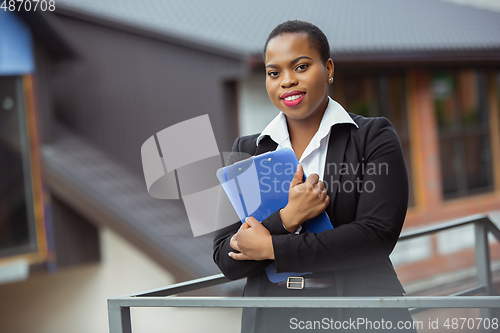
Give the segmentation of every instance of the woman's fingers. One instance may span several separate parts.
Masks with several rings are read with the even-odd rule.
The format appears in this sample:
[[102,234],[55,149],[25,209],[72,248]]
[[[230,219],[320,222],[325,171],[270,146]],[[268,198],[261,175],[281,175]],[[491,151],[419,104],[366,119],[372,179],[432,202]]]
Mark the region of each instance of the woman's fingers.
[[232,259],[239,260],[249,260],[249,257],[246,255],[242,253],[229,252],[228,254]]
[[240,230],[245,230],[251,227],[251,225],[245,220],[244,224],[243,222],[239,229]]
[[311,173],[306,179],[305,183],[307,187],[314,188],[317,184],[319,179],[319,175],[315,173]]
[[236,253],[232,251],[227,254],[235,260],[257,260],[274,259],[274,253],[271,234],[268,229],[261,224],[262,223],[253,217],[249,217],[245,220],[245,224],[250,225],[245,229],[240,229],[237,233],[235,239],[237,243],[236,247],[240,253]]
[[250,227],[251,229],[251,223],[259,222],[255,219],[256,218],[250,217],[245,220],[245,221],[240,227],[238,232],[231,237],[230,242],[230,247],[239,252],[241,252],[241,250],[238,245],[238,235],[240,231],[249,229]]
[[256,219],[254,218],[256,217],[250,216],[245,219],[245,224],[247,224],[249,228],[250,227],[256,226],[256,223],[261,223]]
[[315,189],[317,192],[318,196],[322,196],[320,195],[324,194],[325,186],[323,181],[318,181],[315,187]]
[[239,252],[241,252],[238,246],[237,241],[237,234],[236,234],[232,236],[230,242],[230,247]]
[[[290,188],[289,197],[289,201],[286,207],[288,214],[284,217],[287,221],[287,226],[296,227],[305,221],[318,215],[328,206],[329,202],[327,191],[325,188],[327,186],[324,182],[320,180],[318,174],[313,173],[307,177],[305,181],[301,184],[299,184],[292,188]],[[290,218],[291,214],[293,215],[294,223]]]
[[326,208],[329,204],[330,202],[330,198],[327,193],[326,188],[324,191],[325,199],[324,197],[325,210]]
[[290,189],[302,183],[303,173],[302,165],[298,164],[297,169],[290,184]]

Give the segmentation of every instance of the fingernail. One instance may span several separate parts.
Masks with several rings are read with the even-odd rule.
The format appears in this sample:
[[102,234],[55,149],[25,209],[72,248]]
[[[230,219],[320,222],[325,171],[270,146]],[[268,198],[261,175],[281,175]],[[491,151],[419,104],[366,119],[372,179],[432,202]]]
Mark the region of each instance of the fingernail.
[[231,252],[229,252],[228,255],[229,256],[231,257]]

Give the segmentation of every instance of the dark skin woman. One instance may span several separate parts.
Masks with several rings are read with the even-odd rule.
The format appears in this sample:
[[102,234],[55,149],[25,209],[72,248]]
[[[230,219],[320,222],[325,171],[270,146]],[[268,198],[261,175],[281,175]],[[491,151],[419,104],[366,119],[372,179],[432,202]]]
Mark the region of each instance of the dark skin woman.
[[[315,25],[300,21],[287,21],[274,29],[268,38],[264,52],[267,92],[272,102],[281,112],[277,118],[284,117],[286,127],[275,127],[271,135],[254,135],[238,138],[233,147],[233,152],[255,155],[290,145],[299,161],[307,161],[308,155],[323,156],[320,165],[299,165],[290,184],[288,204],[261,222],[250,216],[243,224],[239,222],[217,231],[214,240],[214,260],[225,275],[231,279],[247,278],[244,296],[303,297],[371,296],[402,296],[404,291],[388,257],[396,243],[405,218],[408,201],[408,181],[401,145],[392,124],[383,117],[370,118],[348,113],[337,103],[328,97],[328,85],[333,82],[334,66],[326,37]],[[411,332],[416,330],[395,329],[399,321],[412,321],[407,309],[257,309],[247,308],[243,310],[242,332],[287,332],[305,327],[309,331],[321,331],[334,328],[334,322],[357,321],[360,317],[366,321],[391,322],[391,327],[344,326],[344,331],[368,332],[400,331]],[[263,270],[273,262],[276,272],[313,272],[304,276],[305,287],[295,291],[280,283],[271,283]],[[360,167],[352,174],[339,174],[331,167],[341,163],[366,167],[369,163],[388,166],[387,174],[363,174]],[[334,228],[320,233],[304,233],[301,224],[326,211]],[[341,185],[355,180],[374,187],[359,187],[350,191],[340,191]],[[287,138],[285,143],[272,141],[273,132]],[[310,172],[304,182],[301,176],[308,167]],[[235,163],[239,158],[230,156],[228,163]],[[322,143],[311,148],[314,142]],[[326,127],[328,135],[323,135]]]

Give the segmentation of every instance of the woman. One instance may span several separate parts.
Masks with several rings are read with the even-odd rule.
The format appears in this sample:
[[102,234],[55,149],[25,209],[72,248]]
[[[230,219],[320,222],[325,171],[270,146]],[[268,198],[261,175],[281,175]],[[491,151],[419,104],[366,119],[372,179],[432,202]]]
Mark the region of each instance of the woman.
[[[214,240],[214,260],[225,275],[231,279],[247,277],[244,296],[281,296],[285,297],[318,296],[402,296],[404,291],[388,258],[397,241],[406,215],[408,200],[408,179],[400,142],[391,123],[384,117],[367,118],[347,112],[337,103],[328,97],[328,84],[333,83],[334,65],[329,56],[330,52],[327,38],[320,29],[310,23],[299,21],[288,21],[277,26],[268,37],[264,50],[266,73],[266,87],[271,101],[281,112],[260,134],[237,138],[228,163],[236,163],[238,152],[254,155],[287,147],[292,148],[300,163],[290,187],[288,204],[263,221],[258,221],[251,217],[244,224],[236,223],[217,231]],[[381,332],[380,322],[391,322],[393,332],[399,321],[412,321],[407,309],[262,309],[244,308],[241,332],[286,332],[296,329],[318,330],[333,329],[336,322],[357,321],[357,326],[343,325],[345,330]],[[263,269],[274,261],[276,272],[314,272],[299,280],[301,289],[288,289],[286,282],[275,284],[269,281]],[[303,233],[300,224],[324,211],[327,213],[334,228],[320,233]],[[303,183],[301,177],[303,169],[308,177]]]

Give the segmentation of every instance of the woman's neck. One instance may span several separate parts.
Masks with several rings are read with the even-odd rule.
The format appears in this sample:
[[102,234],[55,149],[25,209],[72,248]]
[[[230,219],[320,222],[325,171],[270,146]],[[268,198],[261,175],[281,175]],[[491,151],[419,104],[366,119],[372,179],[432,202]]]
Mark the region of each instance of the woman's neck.
[[323,112],[319,112],[313,116],[306,119],[299,120],[295,120],[287,118],[287,123],[290,141],[293,149],[296,155],[298,160],[299,160],[311,140],[319,129],[326,107]]

